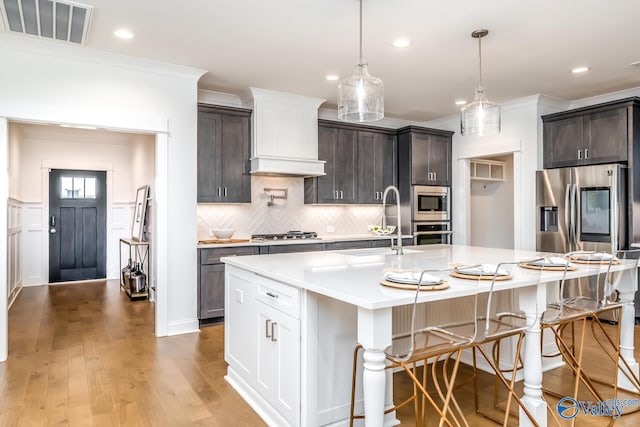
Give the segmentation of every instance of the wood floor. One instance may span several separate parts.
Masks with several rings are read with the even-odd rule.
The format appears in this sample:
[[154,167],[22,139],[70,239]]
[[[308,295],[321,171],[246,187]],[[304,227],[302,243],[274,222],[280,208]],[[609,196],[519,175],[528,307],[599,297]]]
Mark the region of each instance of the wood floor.
[[[119,289],[118,282],[109,282],[24,288],[9,313],[9,360],[0,364],[0,426],[260,426],[265,425],[223,378],[226,368],[223,358],[223,326],[204,327],[199,333],[157,339],[153,333],[153,305],[146,301],[130,301]],[[494,424],[473,414],[472,387],[464,387],[456,395],[472,426],[494,426]],[[545,375],[545,382],[555,387],[568,385],[573,379],[566,369],[559,369]],[[591,343],[587,348],[593,371],[604,377],[611,377]],[[492,380],[491,375],[481,375],[481,394],[484,408],[491,408]],[[607,421],[596,417],[579,416],[577,426],[606,425]],[[640,426],[640,415],[628,415],[615,424],[622,426]],[[397,374],[394,380],[399,394],[410,389],[404,375]],[[399,417],[405,426],[413,426],[412,409],[400,410]],[[636,349],[640,345],[638,329],[636,333]],[[461,376],[469,376],[469,370],[464,367]],[[547,398],[554,409],[555,400]],[[517,425],[515,417],[509,425]],[[640,353],[637,349],[636,358],[640,361]]]

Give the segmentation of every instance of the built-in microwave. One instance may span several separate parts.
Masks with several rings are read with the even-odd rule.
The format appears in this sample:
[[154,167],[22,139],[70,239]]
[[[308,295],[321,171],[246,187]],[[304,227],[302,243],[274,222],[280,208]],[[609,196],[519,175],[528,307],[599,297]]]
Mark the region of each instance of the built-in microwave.
[[413,222],[413,228],[414,244],[417,245],[440,244],[451,244],[451,238],[452,232],[450,229],[450,222]]
[[413,186],[413,221],[450,221],[450,187],[424,186],[416,186]]

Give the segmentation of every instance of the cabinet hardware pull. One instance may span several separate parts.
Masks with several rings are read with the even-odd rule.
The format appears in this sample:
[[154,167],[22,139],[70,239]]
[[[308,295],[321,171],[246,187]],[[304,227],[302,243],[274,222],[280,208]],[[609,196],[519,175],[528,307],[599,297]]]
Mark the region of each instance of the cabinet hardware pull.
[[227,195],[227,187],[224,187],[224,196],[226,199]]
[[433,172],[433,179],[434,181],[437,180],[437,173],[435,172]]
[[577,157],[579,160],[582,159],[582,150],[578,150],[577,153]]
[[221,187],[218,187],[217,192],[218,197],[221,197]]
[[[271,320],[270,319],[266,319],[265,324],[265,337],[267,338],[271,338],[271,336],[269,332]],[[271,325],[271,331],[273,331],[273,327]]]
[[266,295],[272,298],[277,299],[278,299],[279,296],[276,294],[271,293],[273,292],[266,292]]
[[338,199],[339,197],[339,193],[336,189],[334,199]]
[[343,192],[344,191],[340,190],[340,199],[343,199]]
[[589,149],[584,149],[584,155],[585,159],[589,159]]
[[271,325],[271,341],[276,342],[274,341],[278,341],[277,340],[275,332],[275,326],[278,324],[275,322],[274,321]]
[[378,200],[378,192],[375,192],[375,200]]

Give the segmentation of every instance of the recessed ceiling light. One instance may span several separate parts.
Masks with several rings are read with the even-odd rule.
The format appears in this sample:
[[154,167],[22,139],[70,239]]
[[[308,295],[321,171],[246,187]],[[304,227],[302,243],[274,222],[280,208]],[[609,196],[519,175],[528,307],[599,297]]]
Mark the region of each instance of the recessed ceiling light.
[[398,38],[393,41],[392,45],[397,48],[405,48],[410,46],[412,42],[411,41],[410,39],[406,38]]
[[335,81],[339,79],[339,76],[335,74],[330,74],[326,75],[325,79],[329,81]]
[[114,35],[119,38],[128,40],[133,38],[134,36],[132,32],[126,29],[118,29],[114,31]]
[[60,127],[67,128],[83,129],[92,130],[97,130],[97,127],[94,126],[80,125],[60,124]]
[[637,61],[630,63],[630,66],[635,67],[640,67],[640,61]]
[[464,105],[468,102],[465,100],[457,100],[456,102],[455,100],[455,105]]
[[571,70],[572,73],[577,74],[584,73],[590,70],[590,67],[582,66],[578,67],[576,67]]

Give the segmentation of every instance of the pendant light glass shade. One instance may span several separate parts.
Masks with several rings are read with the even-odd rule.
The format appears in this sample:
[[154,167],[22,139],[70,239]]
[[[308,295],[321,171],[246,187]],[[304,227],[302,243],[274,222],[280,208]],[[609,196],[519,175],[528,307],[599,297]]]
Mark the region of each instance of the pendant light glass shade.
[[473,101],[465,106],[461,110],[461,134],[464,136],[482,136],[499,134],[501,130],[501,106],[489,101],[486,95],[482,82],[482,62],[481,39],[488,34],[488,30],[483,29],[472,32],[472,37],[478,39],[479,47],[479,84],[476,89]]
[[359,64],[355,68],[352,76],[346,78],[340,81],[338,88],[339,96],[338,116],[340,120],[356,122],[366,122],[379,120],[384,117],[384,87],[382,81],[375,77],[369,75],[367,68],[367,64]]
[[338,118],[341,120],[355,122],[366,122],[379,120],[384,117],[384,86],[381,80],[368,74],[367,64],[362,59],[362,0],[360,0],[360,34],[359,41],[360,45],[359,54],[360,59],[351,76],[341,80],[338,87]]
[[488,100],[484,92],[484,88],[480,85],[476,90],[473,101],[465,106],[461,110],[461,135],[476,136],[495,135],[500,133],[501,129],[501,107],[498,105]]

